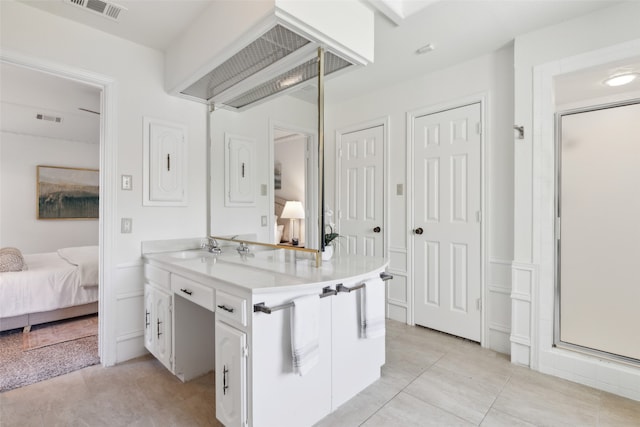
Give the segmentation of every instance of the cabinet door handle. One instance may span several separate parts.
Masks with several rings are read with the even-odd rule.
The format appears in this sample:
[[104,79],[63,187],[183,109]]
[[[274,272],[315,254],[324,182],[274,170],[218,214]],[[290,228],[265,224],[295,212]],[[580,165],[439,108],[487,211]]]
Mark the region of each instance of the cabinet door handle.
[[380,233],[381,231],[381,227],[377,226],[372,230],[376,233]]
[[150,313],[151,312],[147,311],[145,313],[145,329],[147,329],[150,325],[149,317]]
[[423,228],[419,227],[414,230],[414,233],[418,235],[422,235],[424,231]]
[[232,313],[234,312],[234,308],[227,307],[226,305],[217,305],[217,307],[228,312]]
[[226,365],[224,365],[223,368],[223,394],[226,395],[227,390],[229,387],[227,381],[227,376],[229,372],[229,371]]
[[182,292],[183,292],[188,295],[192,295],[193,292],[189,290],[182,288],[184,289],[180,289],[181,291]]
[[157,338],[161,338],[160,337],[162,334],[160,328],[160,326],[162,323],[158,317],[157,322]]
[[243,162],[241,166],[241,175],[243,179],[245,176],[245,163]]
[[170,154],[167,154],[167,171],[170,171]]

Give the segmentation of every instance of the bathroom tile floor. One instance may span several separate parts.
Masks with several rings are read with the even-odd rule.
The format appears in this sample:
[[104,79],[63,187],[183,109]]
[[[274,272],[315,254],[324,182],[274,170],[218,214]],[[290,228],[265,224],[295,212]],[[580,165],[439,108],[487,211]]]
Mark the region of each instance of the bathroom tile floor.
[[[387,360],[380,379],[319,423],[318,427],[339,426],[634,426],[640,426],[640,403],[513,365],[509,361],[508,356],[484,349],[477,344],[426,329],[387,321]],[[215,418],[213,373],[184,384],[170,374],[159,362],[148,356],[108,368],[94,366],[46,381],[0,394],[0,426],[218,426]]]

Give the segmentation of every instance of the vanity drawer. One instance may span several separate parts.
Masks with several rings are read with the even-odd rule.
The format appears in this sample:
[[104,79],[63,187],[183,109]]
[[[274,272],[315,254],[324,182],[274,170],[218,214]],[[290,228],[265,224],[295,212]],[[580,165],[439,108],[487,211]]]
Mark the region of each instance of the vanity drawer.
[[216,316],[223,318],[227,321],[235,323],[243,326],[247,326],[246,305],[246,299],[231,295],[221,291],[216,291]]
[[170,272],[159,268],[149,264],[144,264],[144,275],[145,279],[149,282],[160,286],[168,290],[172,289],[171,288],[170,279]]
[[215,298],[213,289],[191,280],[178,275],[172,274],[171,279],[172,289],[175,294],[180,296],[211,311],[214,311],[214,306]]

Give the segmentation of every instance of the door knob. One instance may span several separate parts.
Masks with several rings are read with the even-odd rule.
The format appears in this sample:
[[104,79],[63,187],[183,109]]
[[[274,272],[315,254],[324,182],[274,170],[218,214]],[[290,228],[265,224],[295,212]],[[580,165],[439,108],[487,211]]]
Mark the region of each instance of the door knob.
[[419,227],[414,230],[414,233],[418,235],[422,235],[424,230],[420,227]]
[[381,231],[381,227],[377,226],[372,230],[376,233],[380,233]]

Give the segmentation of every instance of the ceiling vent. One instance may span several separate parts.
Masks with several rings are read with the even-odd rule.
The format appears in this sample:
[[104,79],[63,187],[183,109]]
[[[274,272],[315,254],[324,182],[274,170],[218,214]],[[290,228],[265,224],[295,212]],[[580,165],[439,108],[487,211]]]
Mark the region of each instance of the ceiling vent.
[[35,119],[53,122],[57,123],[61,123],[63,118],[54,116],[42,114],[37,114]]
[[117,21],[121,12],[127,9],[116,4],[99,0],[65,0],[65,2],[78,7],[82,8],[100,15],[104,17],[112,20]]

